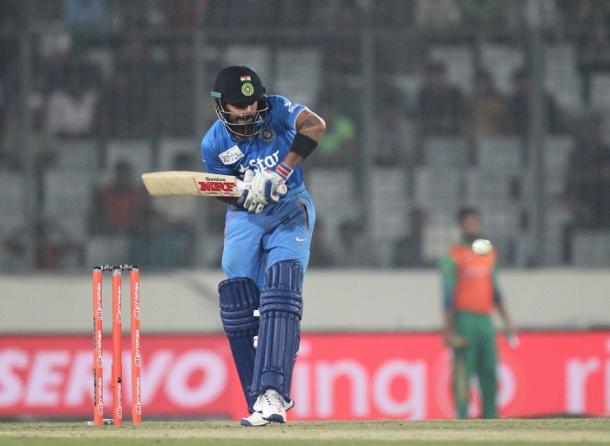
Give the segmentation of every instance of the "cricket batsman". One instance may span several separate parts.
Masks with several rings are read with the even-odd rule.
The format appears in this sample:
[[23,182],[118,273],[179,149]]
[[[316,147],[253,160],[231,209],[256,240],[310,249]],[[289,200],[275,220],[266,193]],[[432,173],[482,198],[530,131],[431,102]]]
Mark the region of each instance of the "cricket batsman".
[[453,349],[453,388],[457,414],[458,418],[468,418],[469,388],[470,378],[476,374],[480,386],[483,418],[496,418],[497,377],[496,372],[497,359],[495,333],[491,313],[496,307],[503,320],[509,342],[516,340],[512,323],[504,303],[497,279],[496,253],[489,241],[480,239],[481,222],[479,212],[473,208],[464,208],[458,212],[458,222],[462,236],[462,243],[452,246],[448,255],[441,260],[441,268],[444,298],[444,343]]
[[[257,73],[245,66],[228,66],[218,74],[211,94],[218,119],[205,134],[201,143],[201,153],[207,172],[237,176],[241,197],[221,199],[229,204],[226,214],[222,268],[226,277],[218,286],[221,321],[229,342],[250,415],[240,420],[243,426],[261,426],[273,422],[285,423],[287,410],[294,405],[290,395],[291,379],[300,340],[300,323],[303,305],[302,294],[303,277],[309,261],[310,247],[316,216],[313,202],[304,185],[301,162],[313,153],[325,130],[325,121],[305,106],[292,103],[282,96],[268,95]],[[259,310],[260,317],[254,315],[254,310]],[[259,338],[255,349],[254,336]]]

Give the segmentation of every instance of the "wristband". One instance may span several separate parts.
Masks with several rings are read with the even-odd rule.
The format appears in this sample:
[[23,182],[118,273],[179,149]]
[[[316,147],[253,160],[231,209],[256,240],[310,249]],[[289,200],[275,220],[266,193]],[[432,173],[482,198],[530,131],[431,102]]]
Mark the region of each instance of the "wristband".
[[274,171],[280,175],[284,180],[288,180],[288,178],[292,175],[293,171],[291,167],[286,164],[282,162],[276,166]]
[[304,158],[307,158],[315,149],[318,145],[317,141],[301,133],[297,133],[295,136],[291,146],[290,151],[294,152]]

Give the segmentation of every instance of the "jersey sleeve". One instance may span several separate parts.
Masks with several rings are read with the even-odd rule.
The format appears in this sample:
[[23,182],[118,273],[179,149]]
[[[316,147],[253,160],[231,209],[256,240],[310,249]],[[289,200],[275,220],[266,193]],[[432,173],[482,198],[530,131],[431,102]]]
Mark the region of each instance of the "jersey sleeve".
[[443,299],[443,307],[447,310],[453,309],[454,304],[454,296],[457,271],[457,267],[455,261],[448,255],[440,259],[439,266],[441,274]]
[[269,96],[269,103],[273,117],[277,124],[288,130],[294,130],[296,127],[296,121],[298,114],[306,108],[303,104],[294,104],[286,98],[281,96]]
[[201,143],[200,152],[201,150],[201,157],[204,164],[205,170],[207,172],[226,175],[233,175],[232,169],[222,163],[218,155],[217,145],[215,144],[211,133],[207,133],[204,137]]

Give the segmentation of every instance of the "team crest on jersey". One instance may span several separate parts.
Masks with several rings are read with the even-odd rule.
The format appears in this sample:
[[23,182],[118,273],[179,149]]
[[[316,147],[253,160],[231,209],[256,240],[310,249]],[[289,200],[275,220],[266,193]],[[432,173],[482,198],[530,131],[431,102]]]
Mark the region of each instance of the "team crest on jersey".
[[218,155],[219,158],[224,165],[230,165],[235,163],[244,157],[244,155],[237,145],[236,145],[228,149]]
[[275,136],[273,130],[266,128],[262,130],[261,135],[262,139],[266,141],[271,141]]

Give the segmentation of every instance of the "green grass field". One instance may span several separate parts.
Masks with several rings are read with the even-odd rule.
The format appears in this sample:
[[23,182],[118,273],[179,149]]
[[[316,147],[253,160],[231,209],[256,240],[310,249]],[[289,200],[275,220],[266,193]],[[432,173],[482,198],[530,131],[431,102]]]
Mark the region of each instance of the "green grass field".
[[125,423],[122,427],[109,426],[91,427],[83,423],[0,423],[0,446],[21,446],[42,445],[47,446],[124,445],[135,446],[154,445],[203,446],[211,445],[226,446],[246,445],[257,446],[269,445],[280,446],[303,445],[353,446],[402,445],[433,446],[500,445],[610,445],[610,419],[588,419],[498,420],[444,421],[327,422],[296,422],[285,425],[271,425],[259,428],[244,428],[233,422],[166,422],[148,421],[137,427]]

